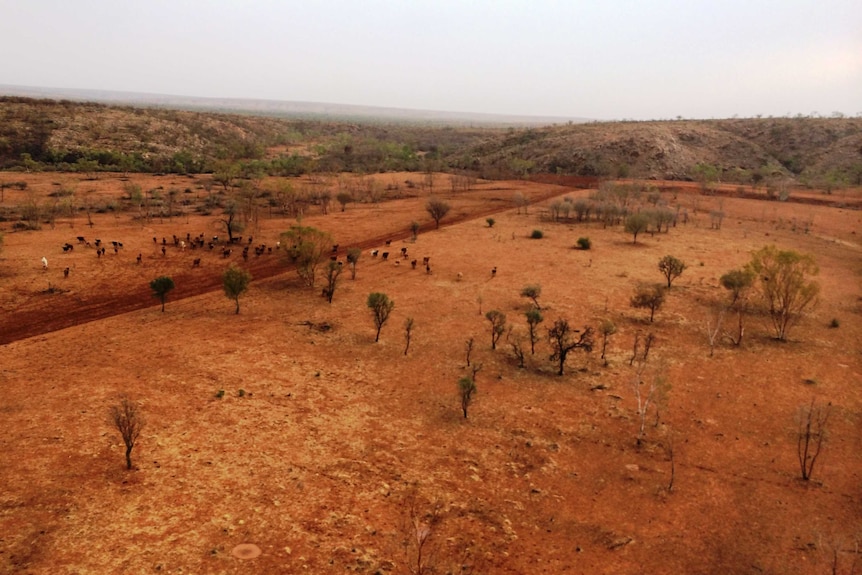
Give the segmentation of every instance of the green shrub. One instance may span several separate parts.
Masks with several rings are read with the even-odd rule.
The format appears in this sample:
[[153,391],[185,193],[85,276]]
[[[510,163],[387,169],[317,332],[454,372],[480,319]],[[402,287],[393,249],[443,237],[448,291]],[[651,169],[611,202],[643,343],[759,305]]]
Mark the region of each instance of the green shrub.
[[591,249],[591,240],[587,237],[580,237],[577,241],[577,245],[579,249],[583,250],[587,250]]
[[542,231],[537,229],[534,229],[529,237],[532,239],[541,239],[544,237]]
[[833,318],[829,324],[829,327],[834,329],[840,327],[840,322],[837,318]]
[[490,218],[490,217],[486,219],[486,223],[487,223],[489,228],[493,228],[493,227],[496,222],[494,218]]
[[224,389],[220,389],[215,395],[215,397],[220,399],[224,397],[225,393],[225,391]]

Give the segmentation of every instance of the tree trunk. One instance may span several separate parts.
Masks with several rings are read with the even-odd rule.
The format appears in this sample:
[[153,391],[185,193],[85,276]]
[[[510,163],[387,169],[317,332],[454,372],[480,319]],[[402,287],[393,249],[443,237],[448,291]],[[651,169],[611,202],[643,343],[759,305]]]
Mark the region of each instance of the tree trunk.
[[126,450],[125,456],[126,458],[127,470],[131,470],[132,468],[131,454],[132,450],[132,446],[127,445]]

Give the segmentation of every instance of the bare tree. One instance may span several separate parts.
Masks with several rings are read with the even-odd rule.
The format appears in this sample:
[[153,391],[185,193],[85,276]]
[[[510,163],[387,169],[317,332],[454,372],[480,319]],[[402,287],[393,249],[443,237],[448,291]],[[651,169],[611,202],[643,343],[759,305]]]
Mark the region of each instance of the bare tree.
[[111,422],[119,432],[126,447],[125,456],[128,471],[132,469],[131,453],[139,437],[145,422],[143,417],[139,411],[138,405],[125,396],[122,396],[119,403],[110,407],[109,412]]
[[466,364],[469,367],[471,364],[471,356],[474,346],[475,341],[473,337],[469,337],[465,342]]
[[326,275],[327,285],[323,290],[323,294],[327,299],[330,304],[331,304],[337,285],[338,279],[343,269],[341,262],[333,261],[329,261],[326,270]]
[[316,228],[294,225],[286,232],[282,233],[280,237],[282,245],[286,247],[285,252],[291,263],[296,265],[297,273],[306,285],[313,288],[315,283],[317,269],[331,252],[332,238],[330,234]]
[[652,323],[654,319],[654,313],[661,307],[665,300],[665,288],[660,285],[642,285],[637,286],[635,293],[630,300],[631,306],[635,308],[646,308],[650,310],[649,322]]
[[526,353],[522,336],[514,332],[514,326],[510,326],[507,333],[507,341],[512,349],[513,355],[518,362],[518,368],[524,368],[525,366]]
[[411,317],[407,317],[404,324],[405,345],[404,354],[406,356],[408,352],[411,342],[412,334],[414,326],[414,319]]
[[606,350],[608,342],[611,336],[616,333],[617,329],[614,323],[611,320],[607,319],[601,322],[599,326],[599,331],[602,337],[601,358],[604,362],[605,367],[608,363],[606,357]]
[[827,426],[831,410],[831,402],[825,406],[817,406],[813,398],[810,405],[799,408],[797,419],[797,453],[802,479],[806,481],[810,480],[816,462],[822,450],[823,444],[826,438]]
[[572,329],[567,320],[560,318],[555,321],[553,327],[548,329],[548,336],[553,352],[549,359],[552,361],[558,361],[558,375],[562,376],[564,373],[564,366],[568,354],[575,349],[583,349],[588,352],[592,351],[593,343],[593,331],[591,327],[586,327],[582,330]]
[[473,396],[476,392],[476,386],[472,377],[461,377],[458,382],[458,388],[461,407],[465,419],[467,419],[469,406],[473,399]]
[[448,203],[437,198],[430,198],[427,202],[425,208],[434,220],[437,228],[439,228],[441,219],[450,211],[451,207]]
[[721,329],[724,314],[724,310],[720,310],[715,318],[714,327],[713,326],[711,318],[707,318],[707,333],[710,350],[710,357],[713,357],[715,344]]
[[496,350],[496,344],[505,332],[506,320],[506,315],[502,312],[498,310],[491,310],[485,314],[486,319],[491,323],[491,336],[492,350]]

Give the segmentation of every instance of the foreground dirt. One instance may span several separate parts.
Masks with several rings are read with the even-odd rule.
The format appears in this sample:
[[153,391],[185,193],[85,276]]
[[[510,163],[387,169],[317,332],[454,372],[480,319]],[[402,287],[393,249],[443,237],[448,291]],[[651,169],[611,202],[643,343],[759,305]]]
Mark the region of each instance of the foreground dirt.
[[[860,212],[844,209],[681,194],[676,199],[693,214],[688,224],[633,243],[619,228],[542,221],[540,205],[525,214],[510,208],[515,190],[540,198],[589,193],[540,184],[494,182],[460,195],[442,194],[454,205],[449,225],[410,240],[405,230],[413,219],[429,224],[422,195],[305,218],[303,224],[328,228],[341,246],[366,246],[355,281],[344,275],[331,305],[303,286],[274,254],[248,261],[256,279],[237,316],[217,285],[226,262],[218,253],[196,254],[153,247],[152,237],[215,232],[213,217],[142,223],[124,215],[99,215],[92,230],[79,220],[36,232],[7,233],[0,263],[1,334],[8,343],[0,347],[0,450],[0,570],[12,573],[337,573],[408,573],[417,560],[415,519],[432,533],[423,556],[436,573],[829,573],[835,556],[843,573],[858,559],[852,550],[862,527],[860,351]],[[748,260],[750,251],[771,243],[817,256],[823,300],[782,345],[770,340],[764,319],[751,317],[741,350],[722,343],[710,358],[705,330],[716,302],[725,298],[718,277]],[[596,352],[572,356],[564,377],[555,376],[544,339],[521,370],[505,344],[492,352],[486,310],[500,309],[522,334],[527,302],[517,294],[528,283],[542,284],[545,327],[561,316],[582,327],[610,317],[617,325],[605,367]],[[658,416],[650,410],[645,444],[636,448],[637,415],[628,362],[635,333],[657,336],[644,378],[664,377],[672,386]],[[794,415],[812,399],[831,406],[830,435],[812,482],[799,481]],[[655,262],[670,253],[690,264],[652,325],[627,303],[639,281],[660,281]],[[130,472],[124,469],[121,439],[107,421],[107,410],[123,392],[139,402],[147,421]],[[465,363],[465,339],[474,336],[478,394],[466,421],[459,411],[455,382],[470,372]],[[369,292],[386,291],[397,305],[377,344],[365,300]],[[430,256],[432,273],[369,257],[387,239],[415,257]],[[59,249],[78,235],[123,241],[124,250],[96,258],[93,248]],[[178,284],[162,314],[148,292],[147,282],[166,273]],[[253,235],[271,246],[293,220],[264,219]],[[710,229],[709,213],[720,200],[727,215],[721,230]],[[263,551],[257,558],[239,559],[231,550],[249,542]],[[405,356],[403,324],[411,316],[417,328]],[[571,249],[580,236],[591,237],[592,251]],[[527,239],[532,229],[543,229],[544,240]]]

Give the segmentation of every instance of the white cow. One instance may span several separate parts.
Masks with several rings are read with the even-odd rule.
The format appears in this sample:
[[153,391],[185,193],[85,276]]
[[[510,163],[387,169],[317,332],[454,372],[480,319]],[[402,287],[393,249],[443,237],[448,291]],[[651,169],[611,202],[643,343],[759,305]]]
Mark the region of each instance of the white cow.
[[47,270],[48,266],[48,262],[46,257],[42,257],[41,260],[42,266],[44,270]]

